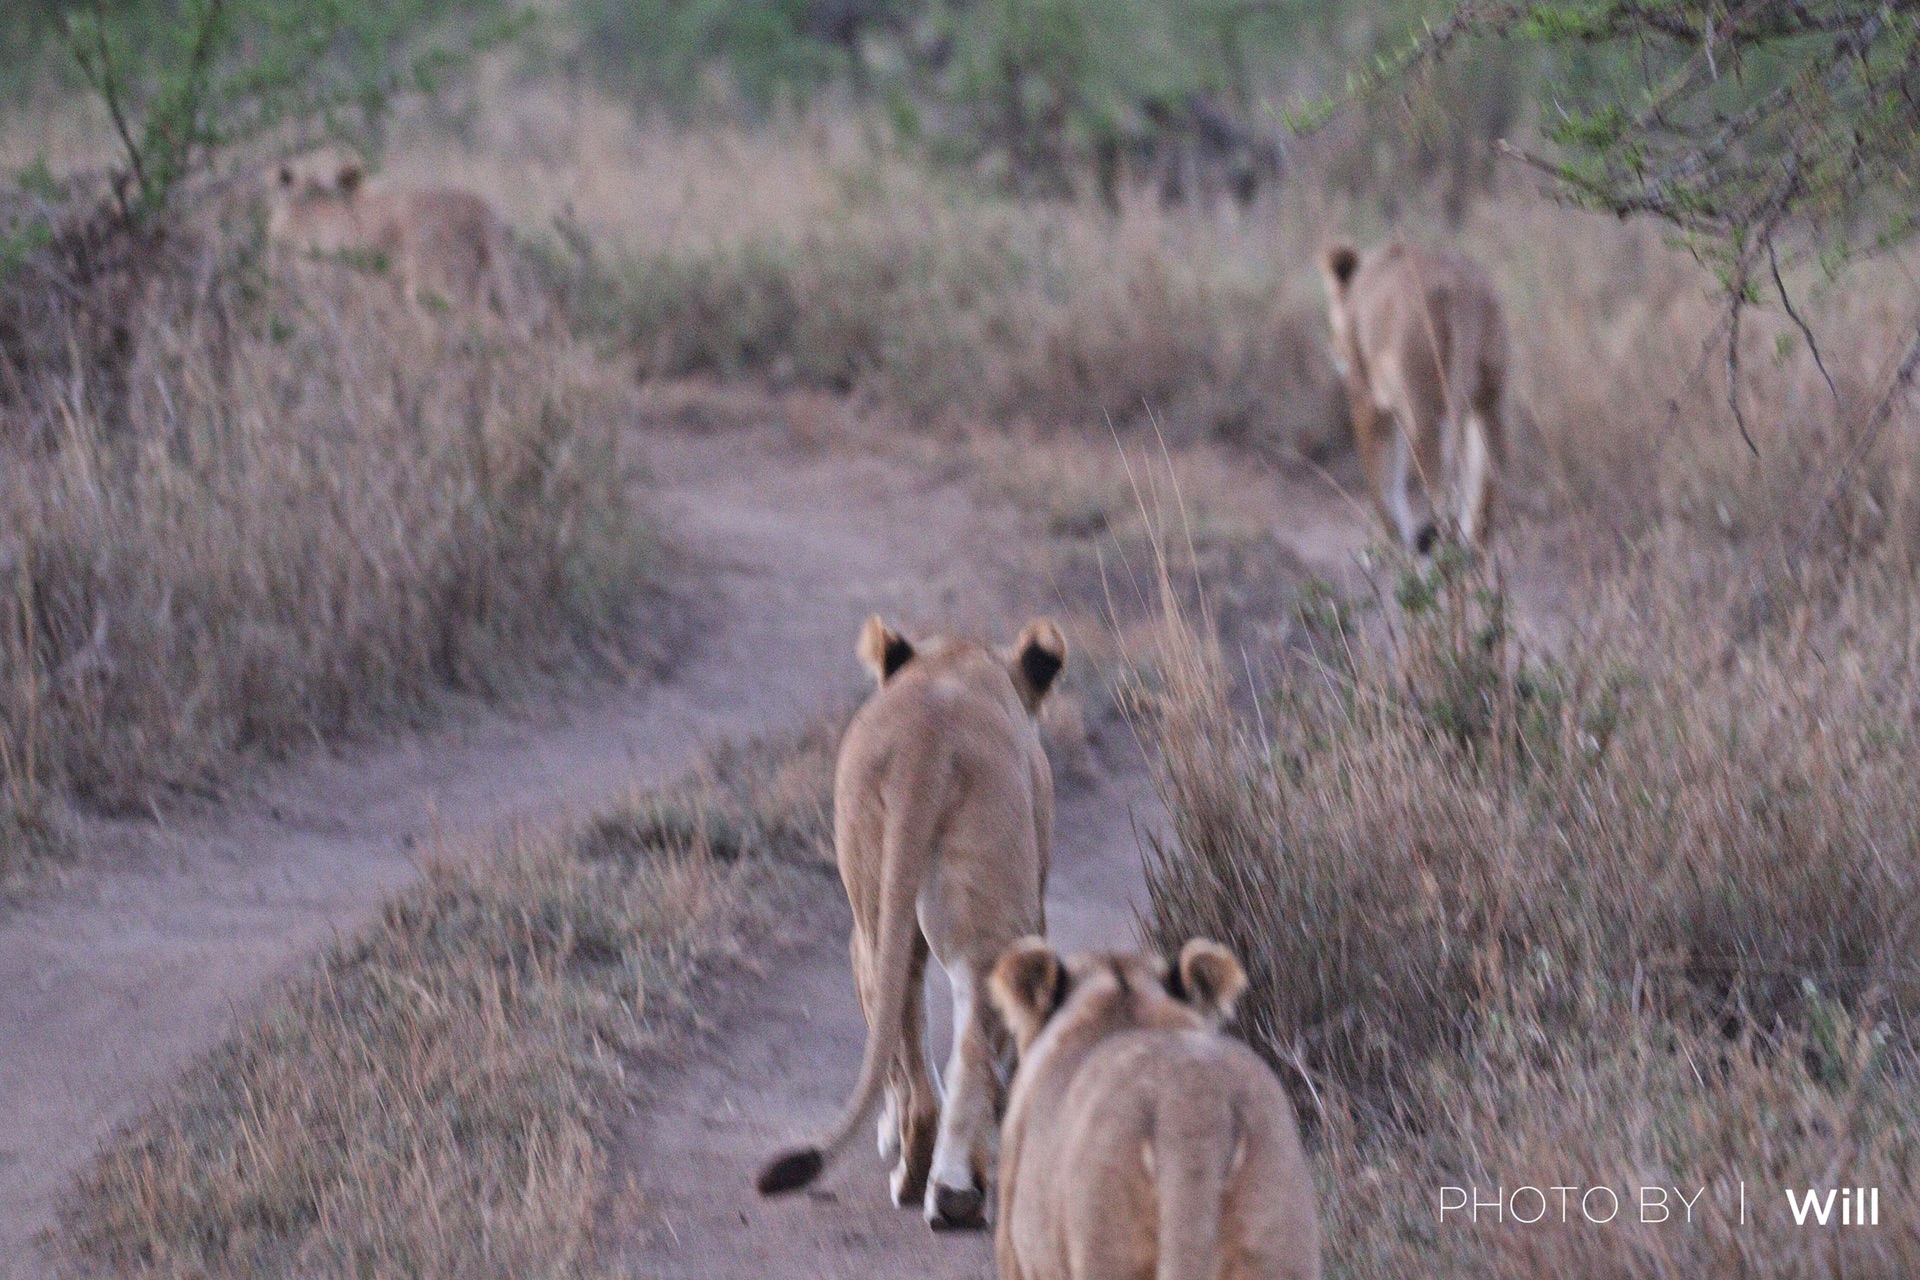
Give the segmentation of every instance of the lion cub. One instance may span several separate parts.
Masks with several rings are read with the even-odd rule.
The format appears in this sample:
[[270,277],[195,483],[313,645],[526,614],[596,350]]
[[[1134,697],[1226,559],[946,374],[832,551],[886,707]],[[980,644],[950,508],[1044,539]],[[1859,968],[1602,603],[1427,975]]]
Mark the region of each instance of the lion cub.
[[[1012,1048],[984,1004],[987,974],[1010,941],[1044,929],[1043,903],[1053,820],[1053,786],[1034,718],[1066,659],[1066,639],[1051,621],[1032,621],[1011,647],[999,651],[970,640],[935,638],[912,642],[876,617],[867,620],[857,647],[879,686],[848,727],[836,765],[834,830],[838,864],[854,916],[850,960],[869,1032],[853,1096],[830,1134],[770,1161],[756,1182],[763,1195],[804,1187],[846,1148],[885,1094],[878,1139],[883,1157],[895,1162],[890,1185],[896,1205],[923,1201],[926,1219],[937,1228],[980,1226],[1001,1095],[1001,1070]],[[946,1073],[944,1106],[925,1059],[922,984],[929,952],[945,969],[952,988],[954,1043]]]
[[510,232],[491,207],[477,195],[454,188],[397,188],[369,185],[362,163],[329,150],[276,168],[268,232],[271,240],[308,255],[364,256],[381,270],[391,271],[407,300],[421,308],[477,316],[492,313],[507,320],[521,320],[522,307],[514,289]]
[[[1505,464],[1506,438],[1500,406],[1507,376],[1508,340],[1501,305],[1481,269],[1470,261],[1393,242],[1363,256],[1347,244],[1328,249],[1322,263],[1337,365],[1347,389],[1355,443],[1378,511],[1391,532],[1407,546],[1427,553],[1442,531],[1477,546],[1486,538],[1497,472]],[[1432,514],[1420,521],[1408,496],[1409,479],[1417,480]]]
[[1218,1032],[1247,983],[1242,967],[1224,947],[1203,939],[1188,941],[1172,971],[1158,956],[1081,954],[1064,961],[1040,938],[1016,942],[994,966],[991,998],[1015,1034],[1020,1059],[1002,1132],[995,1250],[1001,1280],[1317,1280],[1320,1274],[1318,1212],[1291,1105],[1278,1080],[1250,1049]]

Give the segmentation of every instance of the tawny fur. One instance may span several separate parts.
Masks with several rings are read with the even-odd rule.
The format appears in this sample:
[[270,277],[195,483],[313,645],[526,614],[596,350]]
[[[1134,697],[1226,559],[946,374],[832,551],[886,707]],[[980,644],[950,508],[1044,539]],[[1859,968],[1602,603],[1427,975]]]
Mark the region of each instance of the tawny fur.
[[[886,1095],[879,1136],[883,1154],[894,1160],[892,1188],[896,1204],[922,1203],[935,1226],[976,1225],[981,1221],[1001,1096],[1000,1071],[1012,1048],[986,1004],[986,980],[995,960],[1013,939],[1044,930],[1043,903],[1053,820],[1053,782],[1034,719],[1066,656],[1065,640],[1052,622],[1032,622],[1010,649],[997,651],[970,640],[935,638],[912,643],[874,617],[862,632],[858,652],[876,676],[879,688],[853,719],[839,750],[835,783],[835,837],[838,865],[855,916],[850,959],[869,1033],[855,1092],[831,1134],[771,1162],[758,1181],[763,1194],[791,1190],[812,1180],[848,1145]],[[954,989],[954,1050],[946,1071],[944,1108],[925,1060],[922,982],[929,953],[945,968]]]
[[[1427,551],[1437,531],[1478,546],[1487,538],[1498,476],[1508,457],[1502,402],[1507,377],[1508,337],[1500,303],[1483,271],[1469,260],[1392,241],[1363,255],[1345,244],[1328,250],[1321,260],[1336,358],[1347,390],[1355,442],[1375,506],[1391,534],[1409,546]],[[1407,497],[1409,481],[1425,496],[1432,518],[1423,521]]]
[[444,187],[410,188],[370,183],[360,162],[330,150],[276,167],[273,176],[269,236],[274,242],[305,258],[344,258],[390,271],[404,296],[422,311],[527,324],[526,303],[516,285],[510,231],[485,200],[469,191]]
[[1247,981],[1239,964],[1222,946],[1205,940],[1190,941],[1173,972],[1157,956],[1082,954],[1065,961],[1037,937],[1012,946],[993,970],[992,998],[1016,1036],[1020,1057],[1003,1126],[997,1207],[996,1256],[1000,1280],[1319,1280],[1319,1216],[1290,1101],[1272,1072],[1244,1045],[1218,1032]]

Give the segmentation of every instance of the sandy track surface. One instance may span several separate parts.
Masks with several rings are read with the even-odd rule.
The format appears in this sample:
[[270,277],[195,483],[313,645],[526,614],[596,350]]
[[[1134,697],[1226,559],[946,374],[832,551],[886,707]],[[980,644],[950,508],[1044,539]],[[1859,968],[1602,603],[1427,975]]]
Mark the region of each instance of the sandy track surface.
[[466,716],[456,728],[281,770],[249,798],[207,816],[156,823],[89,823],[78,870],[61,886],[0,918],[0,1279],[42,1275],[51,1268],[29,1243],[50,1222],[55,1198],[99,1140],[225,1030],[264,984],[331,936],[362,924],[385,895],[415,877],[421,852],[475,847],[514,821],[547,822],[592,811],[631,788],[665,782],[686,768],[703,742],[770,732],[853,698],[863,683],[850,651],[859,619],[876,608],[911,622],[941,618],[997,628],[988,592],[1000,556],[985,519],[958,483],[929,480],[889,462],[795,452],[774,430],[750,435],[641,434],[635,445],[657,479],[664,520],[694,559],[699,621],[670,680],[650,687],[600,695],[522,716]]
[[[846,955],[850,918],[838,881],[825,878],[780,936],[761,941],[748,974],[712,992],[713,1034],[689,1062],[654,1080],[617,1135],[601,1243],[611,1274],[640,1280],[741,1280],[751,1277],[863,1280],[908,1276],[931,1280],[991,1280],[994,1270],[989,1233],[933,1233],[919,1211],[891,1205],[885,1165],[864,1142],[808,1192],[767,1201],[752,1191],[752,1178],[768,1156],[831,1125],[854,1084],[866,1033]],[[1165,824],[1140,747],[1123,728],[1106,726],[1093,782],[1064,785],[1055,824],[1056,856],[1048,890],[1048,933],[1065,950],[1130,947],[1137,941],[1136,910],[1144,905],[1143,835]],[[1274,573],[1312,573],[1352,584],[1373,530],[1364,511],[1334,489],[1332,479],[1242,472],[1237,497],[1272,527]],[[930,1058],[941,1063],[950,1037],[946,984],[936,964],[929,969]],[[1257,626],[1284,625],[1284,619],[1255,618]]]
[[[975,1280],[993,1275],[990,1235],[931,1232],[918,1209],[896,1209],[888,1198],[885,1168],[870,1144],[857,1148],[810,1193],[763,1201],[751,1190],[751,1177],[767,1155],[832,1123],[854,1082],[866,1032],[846,959],[850,917],[836,882],[823,882],[808,911],[761,958],[764,976],[723,995],[715,1042],[699,1061],[667,1078],[623,1129],[615,1152],[610,1260],[614,1274],[674,1280],[793,1276],[827,1280],[912,1276],[933,1280]],[[1144,892],[1134,823],[1153,823],[1159,809],[1142,770],[1124,758],[1137,749],[1128,741],[1117,768],[1094,783],[1063,792],[1056,820],[1057,845],[1048,891],[1048,934],[1065,949],[1128,947],[1134,938],[1133,907]],[[948,996],[934,964],[929,1007],[935,1046],[949,1044]]]
[[[654,475],[661,517],[691,558],[695,618],[671,678],[516,715],[472,714],[453,727],[287,767],[218,812],[157,823],[89,823],[79,866],[59,888],[0,918],[0,1280],[49,1275],[52,1264],[31,1247],[64,1187],[97,1143],[229,1027],[267,983],[332,936],[359,927],[389,892],[415,878],[421,855],[460,856],[517,822],[552,823],[602,808],[628,790],[671,780],[713,739],[772,733],[851,702],[867,683],[850,652],[860,618],[877,609],[903,621],[1012,635],[1014,597],[1035,598],[1009,513],[984,510],[961,481],[928,475],[896,460],[810,450],[776,426],[753,432],[635,431],[635,448]],[[748,1186],[759,1160],[833,1116],[850,1088],[865,1035],[846,962],[847,911],[837,884],[824,877],[788,930],[756,948],[764,979],[736,981],[718,995],[715,1037],[656,1084],[620,1132],[602,1243],[621,1274],[668,1277],[990,1275],[986,1235],[933,1236],[918,1214],[890,1206],[877,1154],[851,1158],[812,1194],[764,1203]],[[1141,891],[1138,828],[1159,818],[1136,743],[1110,728],[1093,781],[1063,783],[1049,902],[1050,931],[1067,947],[1127,945]],[[1370,533],[1351,505],[1318,483],[1253,478],[1230,464],[1232,479],[1275,529],[1276,563],[1340,577]],[[945,1043],[945,995],[936,965],[931,1009],[936,1049]]]

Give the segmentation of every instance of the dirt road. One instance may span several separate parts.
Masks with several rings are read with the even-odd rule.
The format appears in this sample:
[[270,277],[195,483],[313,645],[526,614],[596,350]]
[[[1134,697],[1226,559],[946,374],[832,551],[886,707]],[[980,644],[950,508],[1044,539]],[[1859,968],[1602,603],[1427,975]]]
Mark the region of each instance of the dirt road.
[[[763,976],[715,993],[716,1035],[701,1055],[654,1086],[618,1134],[602,1248],[612,1274],[641,1280],[736,1280],[751,1277],[863,1280],[910,1276],[933,1280],[988,1280],[993,1274],[991,1239],[987,1233],[932,1233],[918,1210],[892,1206],[880,1156],[864,1143],[807,1193],[768,1201],[752,1192],[752,1175],[770,1154],[826,1127],[839,1113],[856,1075],[866,1032],[846,960],[850,918],[837,884],[828,883],[782,937],[766,942],[757,958]],[[1064,949],[1126,947],[1135,941],[1135,908],[1145,900],[1140,837],[1163,820],[1139,746],[1123,728],[1110,725],[1098,744],[1092,781],[1063,787],[1055,825],[1056,853],[1048,891],[1048,934]],[[1321,483],[1242,476],[1245,501],[1274,520],[1274,565],[1340,576],[1372,534],[1361,513]],[[934,1062],[943,1061],[950,1032],[945,977],[930,965],[928,1010]]]
[[[811,912],[765,956],[766,981],[742,985],[727,997],[716,1043],[701,1060],[668,1080],[624,1128],[616,1151],[609,1260],[616,1275],[674,1280],[731,1280],[748,1277],[866,1280],[907,1275],[932,1280],[975,1280],[993,1275],[990,1237],[984,1233],[931,1233],[918,1209],[895,1209],[887,1196],[886,1171],[872,1147],[862,1144],[811,1193],[764,1201],[751,1191],[750,1177],[770,1152],[832,1123],[853,1083],[866,1033],[847,965],[848,914],[835,886],[824,886]],[[1098,782],[1063,794],[1056,822],[1058,846],[1048,894],[1048,934],[1068,949],[1127,945],[1133,936],[1133,906],[1143,892],[1133,821],[1154,822],[1158,807],[1141,771],[1116,750],[1116,765]],[[936,1047],[949,1043],[944,980],[935,976],[930,1010]]]
[[549,822],[677,775],[706,740],[771,731],[851,698],[863,681],[850,650],[859,619],[876,608],[911,622],[939,617],[996,627],[989,586],[1002,568],[987,523],[959,483],[927,480],[892,463],[796,453],[772,427],[749,436],[648,433],[636,445],[657,479],[663,518],[694,559],[700,621],[670,681],[516,717],[494,714],[465,718],[459,727],[284,770],[253,797],[207,817],[154,823],[92,823],[81,833],[86,852],[68,883],[0,919],[0,1280],[44,1274],[49,1264],[28,1243],[50,1220],[55,1197],[100,1138],[224,1031],[264,983],[335,933],[355,929],[390,891],[416,874],[416,852],[439,842],[454,852],[515,821]]
[[[478,713],[447,729],[288,767],[216,813],[155,823],[89,823],[78,868],[58,889],[0,917],[0,1280],[46,1275],[51,1265],[29,1243],[50,1221],[56,1197],[99,1140],[224,1031],[268,982],[334,934],[354,930],[392,890],[414,878],[420,851],[476,849],[511,822],[552,823],[679,774],[706,741],[771,732],[852,700],[865,682],[850,652],[857,624],[867,612],[1011,635],[1006,587],[1023,573],[1008,513],[983,510],[964,484],[880,458],[811,450],[778,425],[748,431],[636,430],[634,446],[653,474],[663,521],[690,555],[696,621],[668,680],[517,716]],[[825,884],[817,901],[766,957],[771,977],[725,996],[718,1042],[658,1090],[620,1143],[609,1253],[632,1274],[726,1279],[752,1275],[983,1275],[989,1262],[982,1236],[932,1239],[919,1217],[887,1206],[877,1157],[836,1171],[820,1194],[766,1205],[747,1196],[747,1173],[767,1151],[834,1113],[850,1084],[864,1034],[846,967],[844,902]],[[1119,741],[1093,782],[1063,791],[1049,910],[1054,933],[1069,946],[1124,942],[1140,878],[1133,822],[1154,812],[1135,745]],[[1307,487],[1270,500],[1295,559],[1333,571],[1367,536],[1332,498]]]

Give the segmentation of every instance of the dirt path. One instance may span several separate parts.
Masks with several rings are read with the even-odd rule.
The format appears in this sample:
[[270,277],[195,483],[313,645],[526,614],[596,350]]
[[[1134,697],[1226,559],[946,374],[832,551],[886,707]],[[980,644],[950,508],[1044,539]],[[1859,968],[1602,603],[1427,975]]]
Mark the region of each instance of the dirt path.
[[54,894],[0,919],[0,1280],[43,1274],[48,1265],[28,1243],[50,1221],[54,1198],[101,1137],[219,1036],[266,981],[336,932],[354,929],[387,893],[416,875],[416,849],[473,845],[512,821],[550,822],[676,775],[706,740],[773,731],[821,708],[844,704],[862,683],[850,649],[859,619],[876,608],[912,622],[938,616],[997,626],[988,590],[1001,555],[981,514],[957,482],[932,482],[888,462],[796,454],[773,432],[651,436],[638,445],[658,480],[665,518],[701,565],[702,618],[673,677],[663,685],[581,701],[530,717],[474,716],[455,729],[289,769],[252,799],[209,817],[165,825],[97,823],[85,830],[82,869]]
[[[885,1169],[871,1147],[858,1148],[811,1193],[767,1202],[749,1186],[754,1170],[772,1151],[833,1121],[854,1081],[865,1033],[847,965],[848,912],[835,884],[827,884],[804,919],[764,955],[766,980],[739,984],[725,999],[714,1048],[668,1080],[626,1126],[616,1147],[610,1252],[614,1274],[661,1280],[732,1280],[739,1277],[805,1276],[812,1280],[870,1280],[911,1275],[929,1280],[975,1280],[993,1275],[990,1237],[984,1233],[932,1234],[918,1211],[893,1208],[887,1194]],[[1113,750],[1118,768],[1063,795],[1056,821],[1057,852],[1048,892],[1049,934],[1068,949],[1127,945],[1134,936],[1133,907],[1144,892],[1133,824],[1154,822],[1159,807],[1128,745]],[[935,976],[930,1006],[936,1047],[948,1043],[944,980]]]
[[[733,1280],[740,1277],[804,1276],[812,1280],[860,1280],[912,1276],[932,1280],[989,1280],[995,1272],[987,1233],[933,1234],[917,1209],[893,1208],[878,1153],[863,1144],[809,1193],[768,1201],[752,1192],[751,1177],[769,1154],[832,1123],[852,1086],[866,1035],[847,962],[848,911],[836,882],[825,882],[783,936],[763,942],[755,958],[759,974],[715,991],[713,1040],[690,1062],[657,1081],[617,1136],[602,1246],[613,1274],[638,1280]],[[1056,823],[1057,854],[1048,894],[1049,934],[1064,948],[1129,946],[1136,937],[1135,908],[1145,902],[1140,837],[1164,820],[1137,743],[1109,725],[1094,782],[1064,789]],[[1241,500],[1271,524],[1276,572],[1309,572],[1352,585],[1374,531],[1365,513],[1334,488],[1334,477],[1268,475],[1238,476]],[[928,1004],[936,1063],[949,1040],[945,981],[933,966]]]
[[[0,1280],[48,1273],[29,1241],[50,1222],[55,1198],[100,1139],[219,1036],[270,979],[336,933],[355,929],[388,893],[416,876],[419,851],[473,849],[512,822],[552,823],[679,774],[706,741],[771,732],[851,700],[865,683],[849,651],[860,618],[878,609],[911,625],[939,620],[994,634],[1010,632],[1006,586],[1024,572],[1006,513],[984,511],[960,480],[932,478],[897,461],[809,451],[773,429],[638,433],[637,445],[656,478],[663,519],[693,556],[701,605],[674,676],[662,683],[521,716],[478,714],[449,729],[286,769],[249,799],[209,816],[156,824],[91,823],[80,868],[56,892],[0,919]],[[721,998],[718,1043],[661,1086],[620,1137],[609,1250],[626,1274],[661,1277],[987,1275],[991,1257],[985,1236],[931,1237],[918,1215],[889,1207],[877,1157],[849,1160],[817,1194],[764,1204],[748,1193],[749,1172],[768,1151],[833,1115],[851,1083],[864,1033],[846,966],[844,901],[826,882],[802,919],[766,948],[767,981],[739,984]],[[1112,732],[1094,782],[1063,787],[1049,908],[1052,931],[1068,948],[1130,939],[1140,883],[1136,824],[1158,817],[1135,744]],[[1366,542],[1368,527],[1320,484],[1280,482],[1256,496],[1290,562],[1336,576]]]

